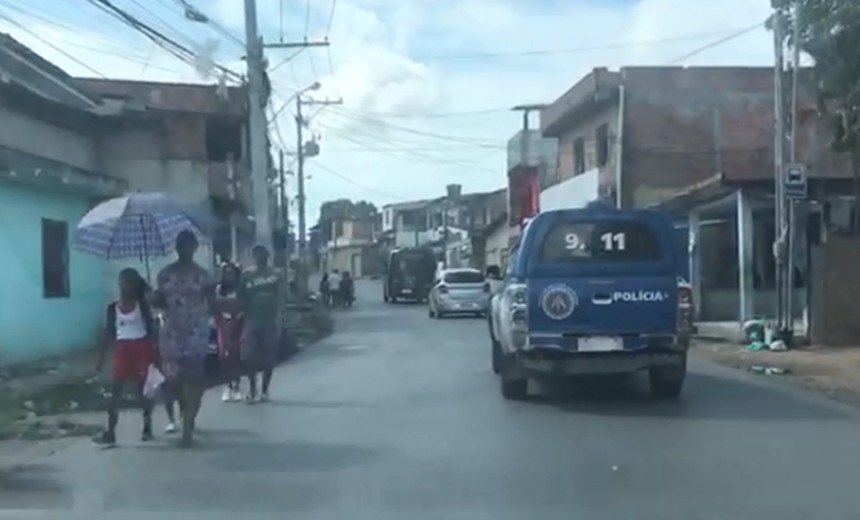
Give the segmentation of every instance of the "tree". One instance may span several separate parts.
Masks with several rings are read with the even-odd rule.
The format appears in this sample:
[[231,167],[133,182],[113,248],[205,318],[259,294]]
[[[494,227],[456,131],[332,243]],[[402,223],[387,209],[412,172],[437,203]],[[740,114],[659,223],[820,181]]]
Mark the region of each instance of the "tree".
[[[856,209],[860,210],[860,3],[856,0],[772,0],[772,5],[786,23],[785,35],[789,44],[794,45],[793,27],[798,23],[799,35],[799,48],[813,59],[812,76],[816,83],[820,113],[832,124],[833,134],[832,146],[835,152],[849,154],[853,171]],[[855,211],[854,230],[860,232],[860,211]]]
[[353,201],[349,199],[335,199],[337,200],[327,201],[321,205],[318,223],[324,241],[331,241],[331,224],[339,220],[361,220],[374,218],[378,212],[374,204],[367,201]]

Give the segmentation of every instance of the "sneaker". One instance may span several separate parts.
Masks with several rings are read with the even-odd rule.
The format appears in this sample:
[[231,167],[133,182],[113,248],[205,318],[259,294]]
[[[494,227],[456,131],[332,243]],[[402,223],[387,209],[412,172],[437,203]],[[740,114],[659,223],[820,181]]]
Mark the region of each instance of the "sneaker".
[[92,440],[95,446],[99,448],[106,449],[112,448],[116,446],[116,440],[115,433],[110,431],[104,431],[104,432],[92,438]]
[[154,436],[151,430],[151,428],[145,428],[142,433],[141,437],[141,441],[144,442],[148,442],[154,440]]
[[231,393],[231,400],[235,402],[240,402],[242,399],[242,395],[240,391],[238,390],[232,390]]
[[230,388],[226,388],[222,396],[222,402],[229,402],[233,401],[234,397],[234,393]]
[[256,396],[252,394],[248,394],[244,397],[244,401],[248,404],[253,404],[257,402],[258,400],[257,396]]
[[259,400],[261,402],[267,402],[271,399],[269,399],[269,394],[266,392],[265,392],[261,394]]
[[176,433],[177,429],[177,427],[175,423],[171,422],[169,422],[165,428],[165,433],[170,434]]

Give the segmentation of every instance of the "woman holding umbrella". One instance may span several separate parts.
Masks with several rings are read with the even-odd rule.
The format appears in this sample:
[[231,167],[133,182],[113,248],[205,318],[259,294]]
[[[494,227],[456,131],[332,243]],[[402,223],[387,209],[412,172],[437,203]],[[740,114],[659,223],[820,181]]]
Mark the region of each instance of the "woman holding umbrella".
[[183,410],[181,447],[192,445],[195,422],[205,388],[205,360],[209,347],[210,331],[209,318],[211,311],[214,289],[209,272],[193,260],[198,247],[198,240],[195,234],[188,229],[178,233],[176,240],[177,260],[164,268],[157,276],[157,288],[154,296],[155,304],[164,310],[164,323],[160,330],[159,346],[162,370]]

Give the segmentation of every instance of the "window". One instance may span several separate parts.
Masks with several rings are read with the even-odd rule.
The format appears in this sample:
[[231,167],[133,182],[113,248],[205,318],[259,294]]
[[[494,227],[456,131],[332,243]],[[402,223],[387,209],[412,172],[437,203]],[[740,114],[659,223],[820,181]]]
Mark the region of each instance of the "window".
[[505,268],[505,278],[510,280],[513,274],[515,259],[517,255],[518,251],[518,242],[510,251],[507,256],[505,260],[506,263]]
[[578,138],[573,142],[574,154],[574,174],[578,175],[584,172],[586,168],[585,159],[585,152],[584,139]]
[[568,223],[562,222],[556,223],[547,235],[541,248],[541,260],[552,262],[588,263],[593,262],[631,262],[636,263],[659,262],[663,260],[663,253],[660,242],[647,223],[632,220],[622,221],[580,222]]
[[67,222],[47,219],[42,219],[42,262],[43,296],[47,298],[68,298],[70,294],[69,271],[69,234]]
[[606,166],[609,160],[609,136],[608,125],[604,124],[598,127],[595,132],[597,151],[597,166],[600,167]]
[[454,271],[445,273],[444,278],[444,282],[451,284],[465,284],[484,283],[484,277],[482,273],[478,271]]

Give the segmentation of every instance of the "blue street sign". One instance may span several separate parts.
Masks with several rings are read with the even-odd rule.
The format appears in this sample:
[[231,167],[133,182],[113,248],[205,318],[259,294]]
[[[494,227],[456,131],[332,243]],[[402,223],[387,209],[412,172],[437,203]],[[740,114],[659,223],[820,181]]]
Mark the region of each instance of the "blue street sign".
[[808,192],[808,185],[806,171],[806,166],[802,164],[787,164],[784,170],[783,182],[785,194],[787,198],[796,199],[806,199]]

